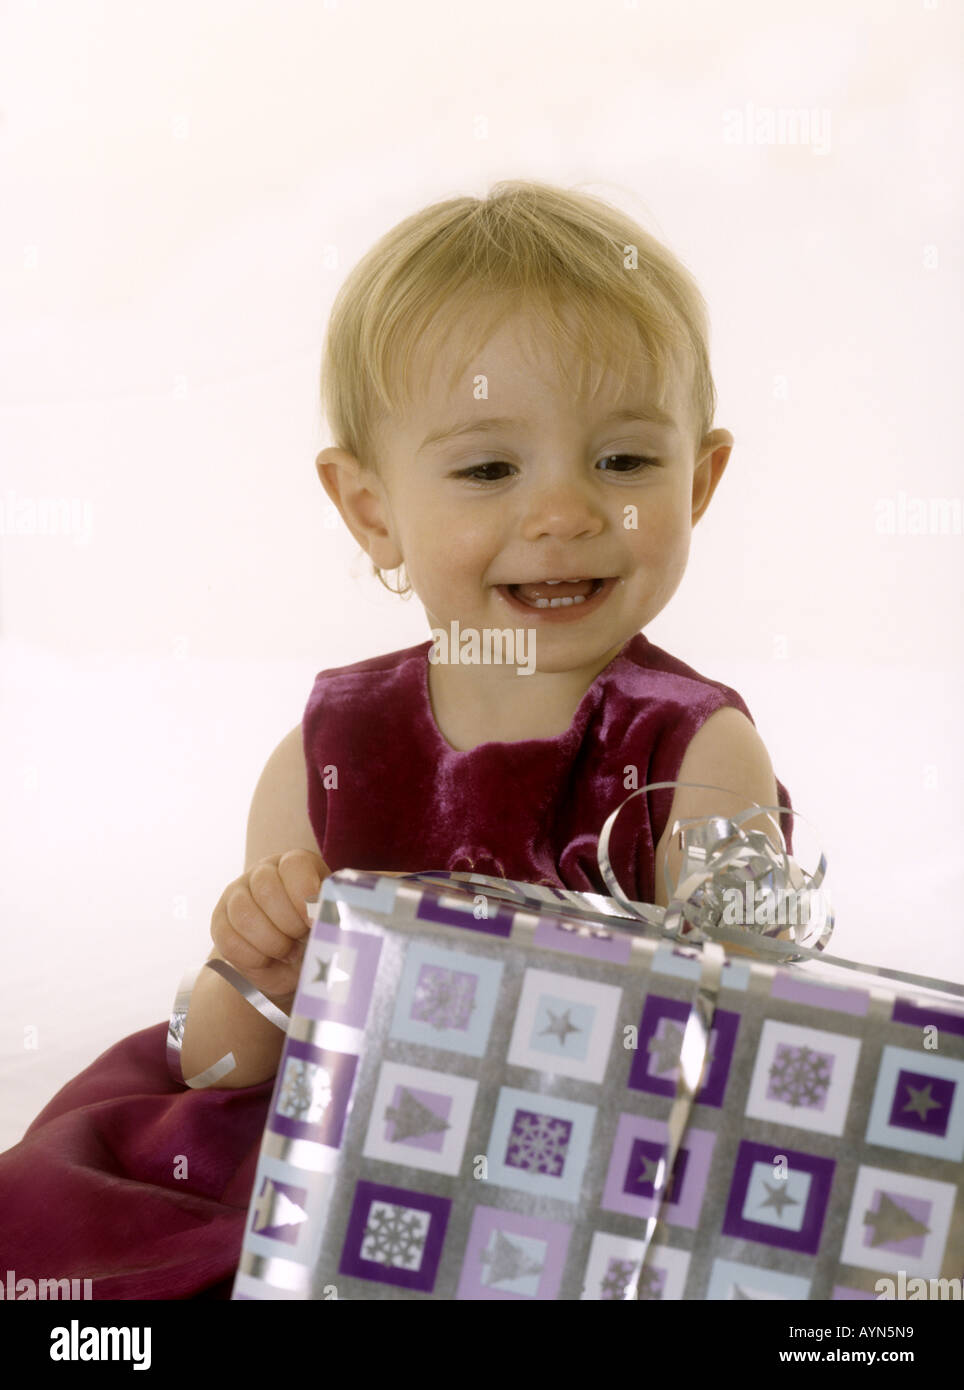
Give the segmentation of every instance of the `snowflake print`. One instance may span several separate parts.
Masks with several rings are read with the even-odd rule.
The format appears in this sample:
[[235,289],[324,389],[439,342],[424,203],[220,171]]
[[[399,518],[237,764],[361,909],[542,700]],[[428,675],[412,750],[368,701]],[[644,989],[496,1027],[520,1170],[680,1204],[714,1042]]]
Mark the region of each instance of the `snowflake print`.
[[795,1108],[824,1109],[831,1080],[833,1054],[816,1052],[804,1045],[797,1047],[781,1043],[777,1048],[769,1073],[770,1081],[767,1092],[768,1098],[783,1101]]
[[279,1114],[311,1125],[320,1121],[332,1099],[332,1091],[330,1075],[324,1067],[297,1057],[289,1057],[285,1071],[277,1110]]
[[430,1024],[439,1030],[448,1028],[467,1029],[475,1006],[474,996],[477,979],[474,974],[446,969],[426,964],[419,973],[411,1017]]
[[505,1160],[507,1165],[533,1172],[556,1176],[562,1175],[573,1124],[558,1117],[519,1110],[515,1113]]
[[362,1257],[391,1267],[418,1270],[421,1265],[430,1219],[429,1213],[391,1204],[386,1202],[374,1201],[371,1206],[360,1251]]
[[662,1290],[665,1279],[665,1270],[647,1265],[641,1272],[639,1281],[638,1298],[642,1300],[662,1300]]
[[610,1258],[606,1272],[600,1284],[600,1296],[602,1300],[615,1300],[624,1301],[633,1276],[638,1266],[638,1261],[633,1261],[616,1258]]

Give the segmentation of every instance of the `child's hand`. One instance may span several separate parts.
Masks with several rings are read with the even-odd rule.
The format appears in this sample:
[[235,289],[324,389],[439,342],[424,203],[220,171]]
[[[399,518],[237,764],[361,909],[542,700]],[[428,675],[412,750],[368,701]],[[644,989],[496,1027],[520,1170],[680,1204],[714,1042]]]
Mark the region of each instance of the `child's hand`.
[[296,988],[311,921],[304,903],[316,899],[330,870],[318,854],[297,849],[263,859],[227,887],[212,914],[211,935],[218,953],[265,995],[276,998],[291,996]]

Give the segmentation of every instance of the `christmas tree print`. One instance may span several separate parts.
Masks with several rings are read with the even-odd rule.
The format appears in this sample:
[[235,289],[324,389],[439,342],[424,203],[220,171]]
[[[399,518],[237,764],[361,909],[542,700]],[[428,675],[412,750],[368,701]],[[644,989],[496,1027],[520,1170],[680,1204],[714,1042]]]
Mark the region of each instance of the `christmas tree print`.
[[869,1228],[867,1243],[872,1247],[897,1244],[910,1238],[928,1235],[931,1229],[887,1193],[882,1191],[877,1211],[868,1210],[864,1213],[863,1224]]
[[258,1233],[270,1231],[273,1235],[277,1228],[300,1225],[307,1221],[308,1215],[304,1207],[291,1200],[281,1186],[277,1186],[270,1178],[266,1178],[254,1209],[252,1230]]
[[450,1128],[449,1122],[438,1115],[403,1086],[397,1105],[386,1107],[385,1118],[394,1125],[392,1142],[397,1142],[431,1133],[437,1133]]
[[512,1242],[503,1231],[496,1229],[492,1249],[481,1251],[480,1261],[488,1267],[483,1276],[483,1282],[489,1285],[516,1280],[527,1275],[541,1273],[545,1262],[533,1260],[526,1251]]

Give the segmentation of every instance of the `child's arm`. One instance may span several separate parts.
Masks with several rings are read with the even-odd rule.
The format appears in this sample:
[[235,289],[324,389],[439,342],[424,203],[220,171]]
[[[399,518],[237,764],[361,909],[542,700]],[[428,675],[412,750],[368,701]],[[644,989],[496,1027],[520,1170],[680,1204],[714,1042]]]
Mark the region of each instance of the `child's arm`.
[[[734,795],[726,797],[712,791],[677,787],[668,821],[655,853],[655,900],[657,905],[667,907],[664,864],[668,866],[672,884],[677,884],[682,858],[678,836],[670,835],[675,820],[719,815],[732,816],[755,802],[763,807],[778,805],[776,783],[768,752],[753,724],[738,709],[726,707],[711,715],[693,737],[686,750],[677,779],[682,782],[695,782],[731,789]],[[770,818],[761,814],[742,823],[743,830],[762,830],[775,846],[779,845]]]
[[[300,724],[282,741],[269,758],[256,787],[248,819],[244,874],[226,889],[212,915],[212,929],[235,967],[285,1013],[290,1012],[300,970],[303,947],[287,965],[278,958],[290,944],[283,934],[305,941],[309,923],[304,901],[316,898],[327,869],[318,853],[317,843],[307,813],[307,786]],[[254,1008],[228,982],[210,970],[202,969],[193,988],[182,1039],[181,1064],[185,1079],[197,1075],[230,1051],[234,1053],[237,1067],[216,1084],[216,1088],[236,1089],[268,1080],[276,1071],[285,1035]],[[294,850],[302,851],[292,873],[288,865],[280,866],[289,900],[276,909],[278,945],[264,923],[261,944],[278,953],[271,956],[238,937],[226,919],[226,900],[234,889],[243,888],[256,865]],[[216,947],[208,959],[226,959]]]

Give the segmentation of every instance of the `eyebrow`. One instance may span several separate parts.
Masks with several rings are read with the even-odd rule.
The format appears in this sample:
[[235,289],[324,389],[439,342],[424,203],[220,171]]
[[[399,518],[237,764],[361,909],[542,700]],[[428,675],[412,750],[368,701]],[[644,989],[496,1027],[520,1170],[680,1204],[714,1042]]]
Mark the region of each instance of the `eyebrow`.
[[[510,418],[488,417],[467,420],[431,433],[424,439],[417,452],[437,443],[456,437],[468,434],[492,432],[517,426],[521,422]],[[645,408],[630,408],[614,411],[603,421],[603,425],[622,423],[640,423],[655,424],[678,432],[678,427],[674,418],[657,406],[653,405]]]

